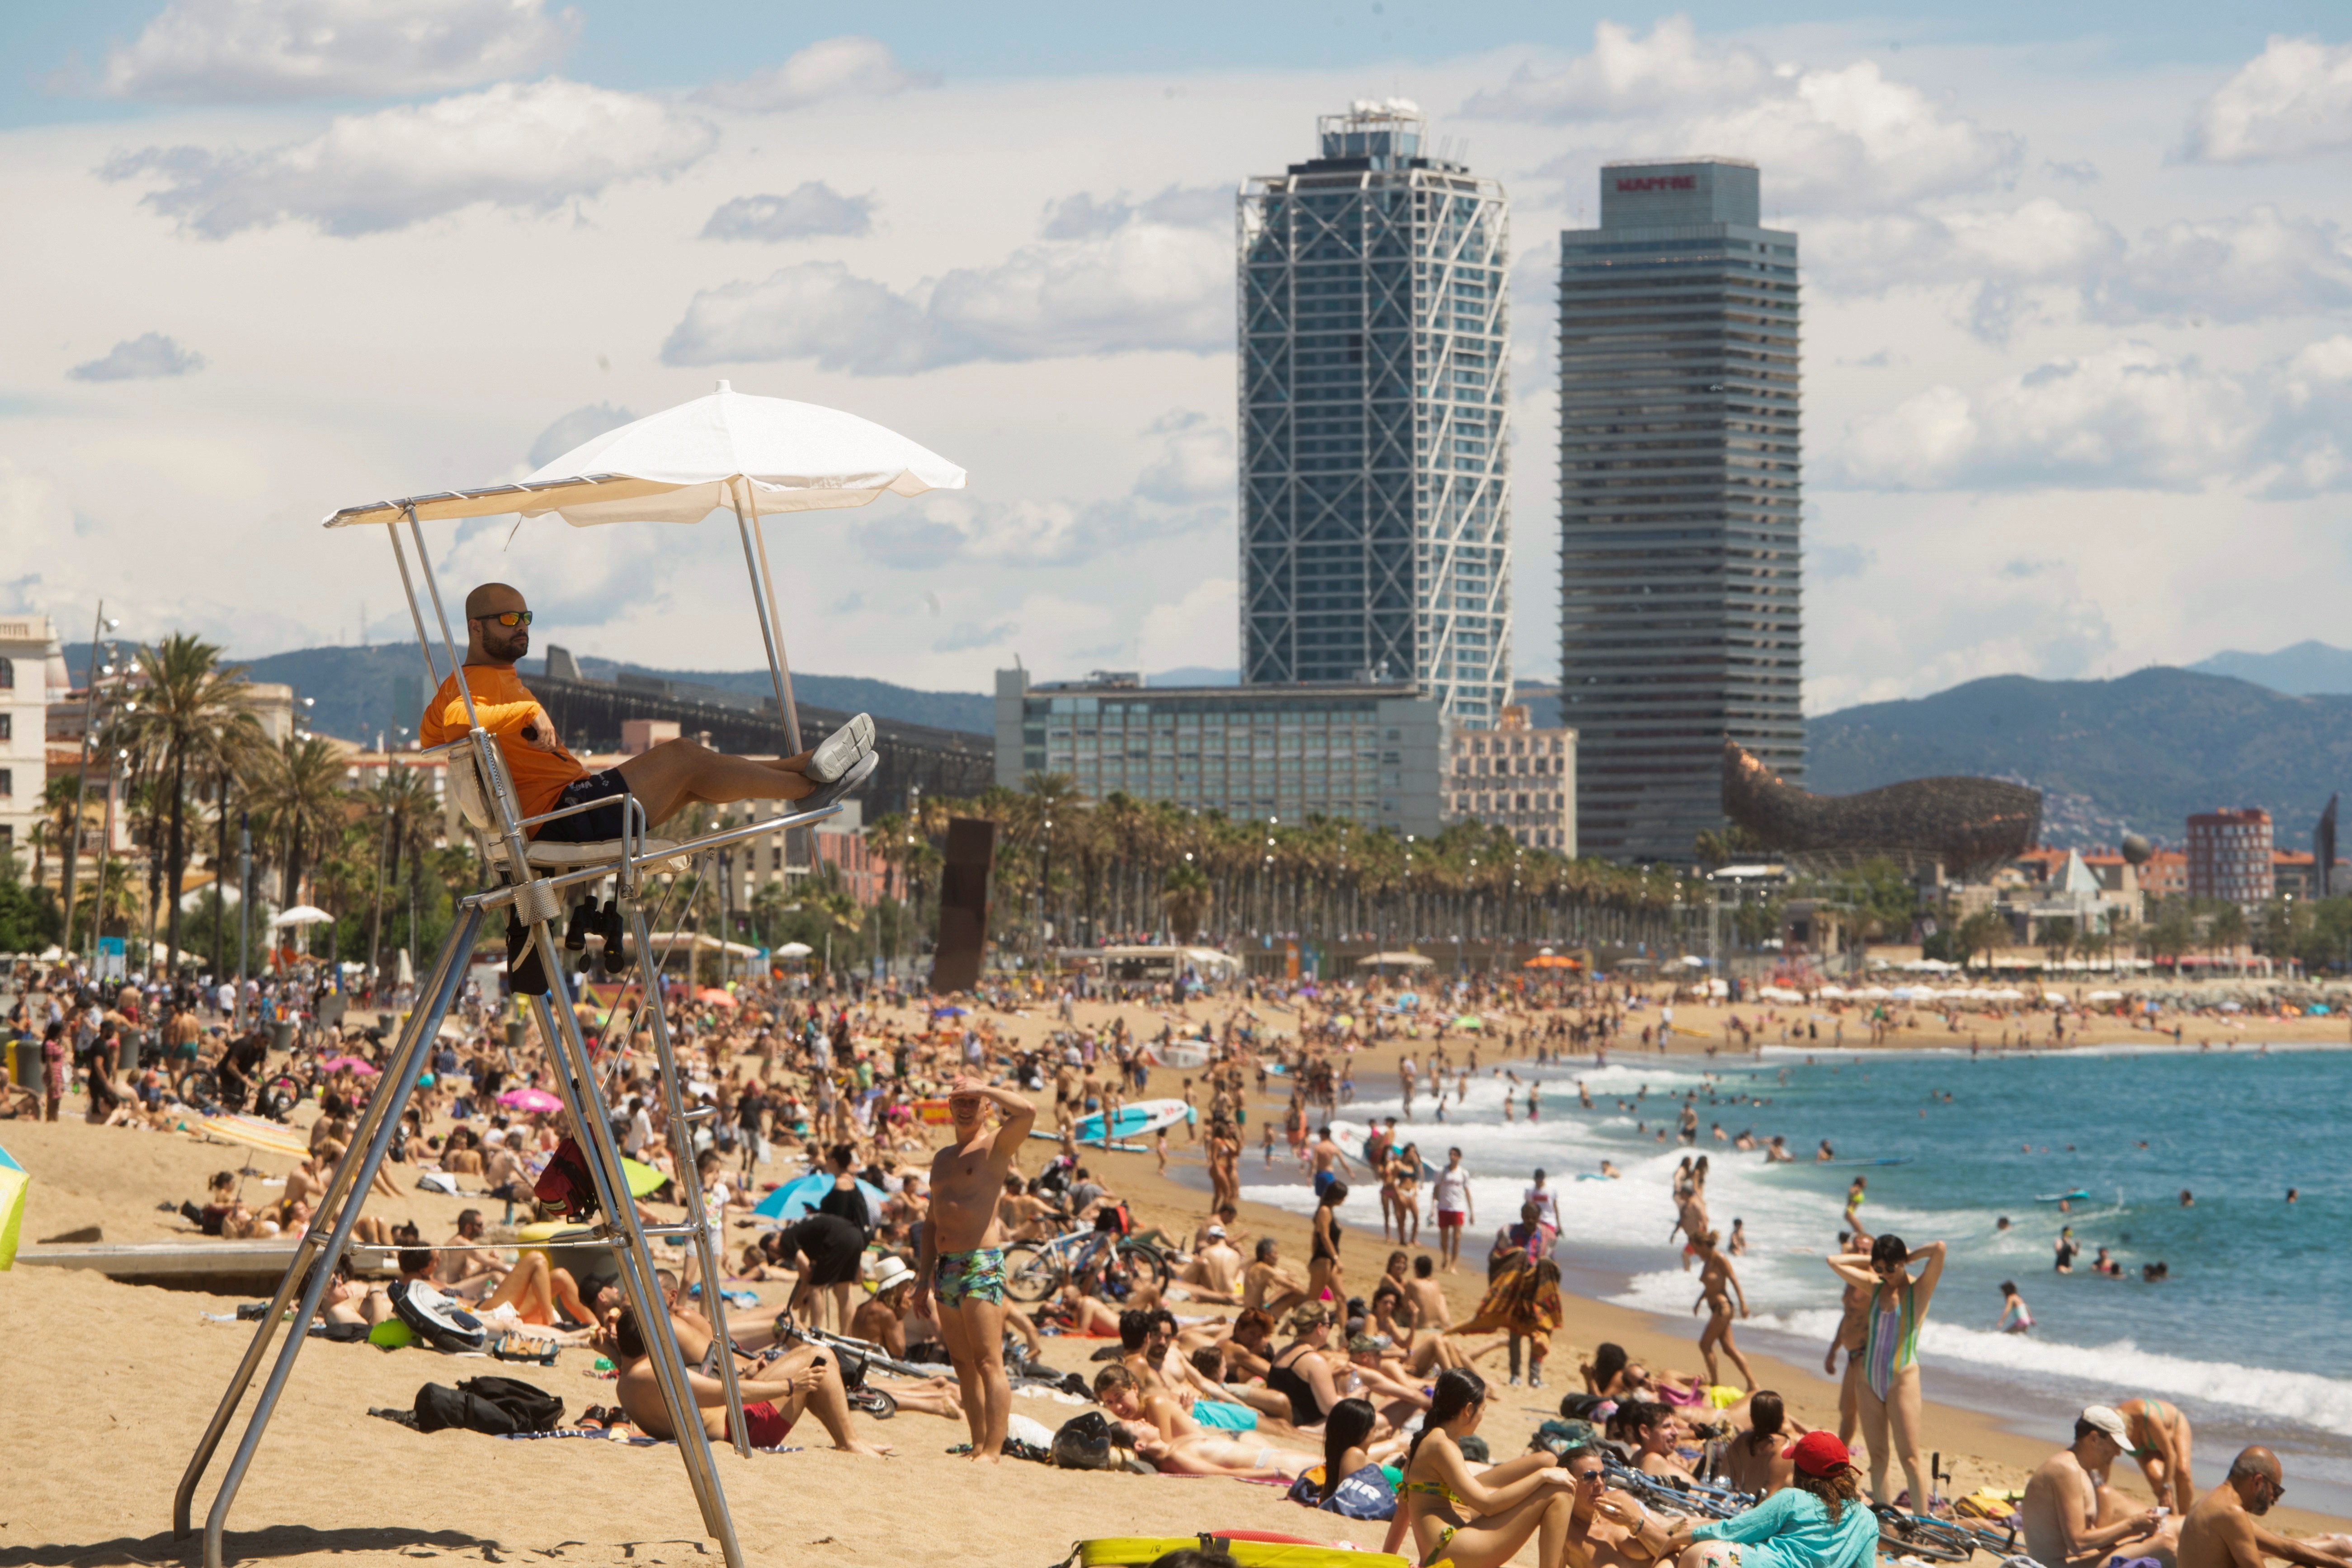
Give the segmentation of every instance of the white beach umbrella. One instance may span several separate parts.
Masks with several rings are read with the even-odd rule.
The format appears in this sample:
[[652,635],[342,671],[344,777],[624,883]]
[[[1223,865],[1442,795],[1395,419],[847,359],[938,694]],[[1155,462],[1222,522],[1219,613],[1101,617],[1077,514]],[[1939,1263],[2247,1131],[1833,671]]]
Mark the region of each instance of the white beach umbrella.
[[965,486],[965,470],[884,426],[838,410],[784,399],[739,394],[722,380],[713,393],[596,437],[543,466],[520,483],[436,494],[343,509],[325,520],[329,527],[397,521],[412,503],[420,521],[519,512],[530,517],[553,513],[576,526],[626,521],[698,522],[717,510],[737,508],[754,515],[866,505],[886,492],[907,496]]
[[271,920],[268,923],[271,928],[306,926],[332,921],[334,917],[315,906],[298,905],[284,911]]

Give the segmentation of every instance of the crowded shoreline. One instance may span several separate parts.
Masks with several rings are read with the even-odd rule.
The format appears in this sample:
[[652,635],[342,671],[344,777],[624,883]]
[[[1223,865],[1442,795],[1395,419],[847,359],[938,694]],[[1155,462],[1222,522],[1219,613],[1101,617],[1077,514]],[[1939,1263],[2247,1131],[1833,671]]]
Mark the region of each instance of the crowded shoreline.
[[[1340,1013],[1297,998],[1202,998],[1186,1006],[1075,1000],[1066,1008],[1045,997],[983,1006],[953,1019],[943,1037],[925,1006],[861,1010],[846,1031],[849,1061],[866,1058],[880,1081],[894,1081],[893,1068],[902,1068],[911,1086],[906,1099],[910,1114],[895,1124],[907,1131],[904,1140],[892,1140],[887,1131],[894,1125],[884,1100],[866,1108],[878,1115],[896,1170],[912,1173],[929,1156],[929,1126],[914,1120],[919,1097],[911,1087],[944,1088],[946,1072],[968,1053],[967,1034],[983,1041],[982,1055],[991,1064],[1001,1052],[1004,1067],[1016,1070],[1023,1056],[1036,1057],[1055,1032],[1099,1040],[1111,1050],[1137,1048],[1165,1037],[1170,1045],[1201,1026],[1254,1013],[1260,1037],[1241,1042],[1260,1063],[1270,1061],[1308,1068],[1318,1060],[1334,1064],[1336,1072],[1360,1089],[1373,1083],[1395,1084],[1399,1058],[1439,1044],[1433,1029],[1423,1037],[1364,1039],[1332,1027]],[[192,1223],[175,1208],[167,1221],[163,1198],[176,1190],[190,1204],[205,1163],[235,1158],[229,1151],[207,1146],[182,1134],[142,1136],[136,1130],[61,1122],[33,1129],[28,1123],[5,1134],[13,1151],[35,1178],[24,1236],[30,1247],[39,1238],[98,1225],[110,1241],[145,1239]],[[1562,1391],[1573,1393],[1581,1385],[1567,1369],[1592,1365],[1604,1343],[1630,1352],[1630,1360],[1658,1372],[1668,1386],[1687,1397],[1699,1385],[1694,1373],[1674,1372],[1699,1364],[1691,1331],[1672,1331],[1645,1314],[1561,1293],[1549,1338],[1552,1374],[1542,1391],[1513,1387],[1503,1381],[1504,1352],[1517,1347],[1497,1334],[1493,1343],[1465,1342],[1464,1353],[1493,1375],[1497,1412],[1486,1428],[1497,1461],[1522,1448],[1542,1419],[1559,1419],[1558,1403]],[[170,1320],[197,1317],[194,1311],[179,1311],[203,1298],[113,1284],[97,1277],[19,1265],[14,1281],[56,1307],[59,1317],[78,1323],[121,1320],[126,1300],[140,1300],[155,1331],[170,1340],[188,1387],[169,1390],[169,1398],[191,1413],[174,1430],[169,1420],[142,1423],[142,1431],[156,1447],[152,1464],[170,1473],[179,1463],[193,1424],[216,1394],[219,1375],[242,1342],[243,1331],[196,1319],[201,1328]],[[1077,1152],[1082,1163],[1105,1192],[1123,1203],[1138,1233],[1171,1241],[1172,1251],[1185,1258],[1184,1268],[1197,1269],[1206,1249],[1199,1245],[1208,1220],[1202,1195],[1192,1184],[1205,1170],[1195,1171],[1200,1146],[1187,1136],[1217,1121],[1210,1096],[1198,1094],[1199,1111],[1189,1129],[1183,1123],[1169,1128],[1164,1170],[1155,1137],[1136,1153],[1087,1147]],[[1947,1472],[1940,1489],[1946,1497],[1965,1496],[1989,1488],[1997,1491],[2023,1485],[2045,1444],[2003,1430],[1992,1418],[1930,1402],[1926,1406],[1931,1438]],[[933,1489],[929,1473],[963,1433],[947,1366],[936,1369],[933,1385],[919,1388],[908,1384],[902,1412],[890,1423],[849,1416],[850,1445],[824,1463],[864,1462],[858,1448],[886,1442],[898,1451],[888,1465],[922,1465],[926,1491]],[[1130,1485],[1112,1492],[1089,1491],[1126,1478],[1056,1475],[1050,1468],[1006,1462],[996,1469],[1019,1476],[1018,1485],[1025,1493],[1041,1484],[1052,1500],[1042,1506],[1068,1526],[1045,1532],[1074,1540],[1090,1534],[1120,1534],[1138,1529],[1150,1517],[1168,1517],[1171,1500],[1139,1498]],[[327,1358],[333,1355],[336,1378],[360,1368],[352,1359],[360,1353],[343,1347],[319,1346],[307,1353],[297,1386],[314,1390],[308,1397],[289,1398],[282,1418],[301,1431],[312,1422],[344,1435],[339,1442],[382,1454],[387,1461],[440,1464],[439,1452],[454,1445],[486,1441],[467,1435],[435,1435],[431,1438],[398,1432],[388,1424],[352,1421],[348,1395],[330,1395],[331,1403],[342,1405],[340,1423],[327,1418],[338,1413],[306,1409],[310,1402],[327,1391],[317,1384]],[[461,1210],[472,1207],[494,1224],[504,1217],[478,1194],[495,1184],[473,1168],[451,1173],[468,1198],[455,1197],[413,1186],[423,1166],[448,1162],[421,1158],[392,1191],[372,1194],[365,1210],[384,1224],[386,1242],[396,1246],[402,1222],[415,1220],[418,1235],[438,1241],[443,1234],[457,1239]],[[1381,1539],[1328,1512],[1309,1512],[1284,1500],[1280,1489],[1211,1482],[1221,1489],[1213,1505],[1192,1502],[1192,1518],[1167,1521],[1186,1530],[1198,1528],[1205,1506],[1228,1523],[1245,1518],[1257,1527],[1336,1539],[1344,1536],[1375,1547]],[[764,1013],[762,1004],[774,1000],[743,988],[743,1021],[722,1020],[720,1007],[681,1010],[682,1038],[717,1048],[730,1071],[716,1081],[729,1081],[733,1069],[773,1085],[785,1077],[805,1085],[811,1074],[778,1071],[777,1055],[790,1067],[788,1048],[762,1056],[760,1027],[741,1024]],[[1752,1350],[1745,1352],[1758,1380],[1781,1394],[1791,1431],[1797,1426],[1837,1426],[1836,1389],[1818,1375]],[[592,1365],[593,1346],[580,1342],[596,1337],[592,1324],[553,1330],[549,1339],[563,1346],[544,1372],[538,1364],[522,1369],[565,1399],[567,1418],[582,1406],[609,1406],[614,1384],[569,1372],[572,1364]],[[1478,1005],[1497,1016],[1494,1034],[1477,1036],[1491,1063],[1538,1043],[1532,1037],[1559,1026],[1563,1048],[1570,1015],[1520,1008],[1514,1001],[1489,995]],[[1275,1240],[1281,1264],[1307,1284],[1308,1260],[1317,1249],[1309,1227],[1300,1218],[1271,1205],[1238,1204],[1239,1228]],[[1234,1107],[1244,1112],[1237,1131],[1247,1134],[1247,1162],[1252,1175],[1261,1172],[1261,1138],[1268,1127],[1286,1119],[1286,1082],[1306,1081],[1290,1074],[1271,1074],[1261,1089],[1255,1074],[1247,1074]],[[1465,1247],[1460,1272],[1433,1274],[1447,1312],[1456,1324],[1472,1321],[1481,1307],[1492,1226],[1482,1225]],[[414,1398],[415,1382],[429,1373],[415,1367],[424,1355],[364,1353],[369,1408],[397,1408]],[[770,1272],[767,1279],[730,1279],[730,1290],[749,1289],[760,1304],[743,1321],[761,1321],[791,1299],[799,1287],[798,1269],[760,1264],[752,1271]],[[1069,1333],[1040,1337],[1036,1367],[1064,1376],[1077,1373],[1091,1392],[1093,1375],[1100,1369],[1073,1352],[1092,1351],[1090,1342]],[[1705,1058],[1709,1043],[1682,1032],[1727,1026],[1738,1005],[1721,1009],[1721,1020],[1696,1010],[1687,1000],[1676,1007],[1666,1054]],[[1377,1279],[1387,1246],[1375,1247],[1371,1237],[1353,1231],[1341,1247],[1349,1294],[1360,1298],[1364,1287]],[[1227,1309],[1206,1300],[1187,1300],[1192,1292],[1182,1283],[1172,1283],[1166,1302],[1181,1321],[1200,1318],[1187,1331],[1197,1334],[1220,1332],[1210,1322],[1223,1321]],[[652,1510],[684,1510],[679,1517],[690,1521],[690,1500],[672,1471],[645,1475],[642,1505]],[[446,1113],[458,1107],[454,1096],[438,1100],[436,1117],[420,1118],[415,1152],[421,1156],[449,1149],[449,1135],[459,1124]],[[764,1172],[755,1156],[749,1168],[749,1180],[737,1180],[733,1169],[720,1179],[756,1199],[766,1184],[788,1182],[800,1173],[780,1148]],[[468,1516],[462,1498],[448,1499],[447,1518],[471,1517],[473,1528],[511,1544],[517,1538],[504,1522],[504,1499]],[[1135,1100],[1181,1093],[1183,1069],[1145,1065],[1143,1080],[1128,1091]],[[1041,1087],[1023,1092],[1050,1121],[1056,1098],[1049,1061],[1032,1061],[1031,1072]],[[1031,1417],[1056,1427],[1074,1409],[1035,1394],[1014,1400],[1017,1414],[1038,1408],[1043,1415]],[[745,1264],[747,1239],[757,1230],[735,1224],[749,1205],[726,1209],[730,1265]],[[153,1531],[138,1528],[142,1515],[136,1500],[124,1499],[117,1526],[126,1539],[140,1539]],[[501,1463],[539,1462],[536,1450],[568,1445],[499,1445],[498,1458]],[[874,1529],[887,1534],[894,1475],[870,1483],[879,1488]],[[1021,1168],[1034,1173],[1054,1155],[1055,1145],[1043,1140],[1027,1144]],[[300,1164],[256,1151],[250,1161],[257,1169],[278,1174],[277,1165],[292,1163],[279,1180],[297,1181]],[[142,1173],[150,1189],[166,1187],[145,1203],[134,1202],[120,1186]],[[2120,1493],[2146,1492],[2145,1481],[2127,1464],[2113,1478]],[[388,1438],[435,1443],[437,1449],[428,1461],[413,1450],[383,1450]],[[822,1107],[823,1090],[812,1087],[802,1115],[814,1111],[819,1118],[844,1113],[841,1106]],[[252,1524],[261,1530],[266,1518],[304,1518],[303,1510],[266,1512],[267,1504],[245,1504],[254,1510]],[[1100,1326],[1127,1309],[1106,1302],[1084,1312]],[[1391,1378],[1400,1393],[1421,1393],[1432,1384],[1407,1373]],[[324,1455],[301,1466],[323,1485],[333,1467]],[[155,1156],[131,1162],[128,1169],[121,1160],[119,1145],[142,1146]],[[793,1435],[814,1455],[829,1447],[812,1428]],[[1176,1443],[1230,1461],[1236,1457],[1177,1435]],[[338,1048],[348,1045],[364,1059],[368,1047],[363,1030],[335,1043]],[[1410,1400],[1382,1415],[1392,1428],[1411,1417]],[[1884,1043],[1891,1046],[1919,1046],[1907,1029],[1893,1030]],[[2300,1516],[2294,1521],[2303,1531],[2334,1528],[2320,1516]],[[481,1239],[487,1251],[499,1252],[501,1225]],[[2092,1029],[2082,1029],[2067,1044],[2103,1044]],[[1303,1432],[1298,1446],[1286,1452],[1311,1458],[1317,1449]],[[533,1317],[540,1297],[519,1293],[524,1310],[517,1315]],[[1467,1049],[1471,1032],[1454,1032],[1448,1042],[1458,1051]],[[1284,1169],[1303,1174],[1286,1148],[1276,1151]],[[517,1321],[513,1331],[528,1340],[543,1325]],[[730,1489],[740,1485],[758,1495],[763,1477],[736,1482],[730,1470]],[[205,1310],[227,1312],[236,1302],[217,1298]],[[1279,1456],[1267,1467],[1277,1473],[1297,1460]],[[856,1067],[847,1066],[843,1090],[855,1090]],[[347,1068],[351,1088],[360,1089],[365,1074]],[[1033,1551],[1044,1535],[1022,1537],[1022,1546]],[[1741,1022],[1770,1024],[1748,1008]],[[1628,1021],[1653,1008],[1635,1008],[1617,1016]],[[256,1489],[268,1486],[268,1466],[257,1473]],[[1229,1287],[1234,1282],[1212,1269],[1209,1278]],[[1090,1074],[1069,1072],[1074,1089]],[[298,1123],[310,1120],[307,1103],[296,1117]],[[929,1398],[940,1415],[925,1412],[921,1403]],[[1390,1337],[1410,1346],[1410,1331]],[[788,1017],[792,1004],[776,1008],[777,1018]],[[1382,1372],[1377,1360],[1363,1368],[1365,1373]],[[895,1223],[887,1212],[876,1230]],[[456,1079],[471,1079],[473,1069],[457,1070]],[[354,1521],[354,1528],[373,1528],[376,1521]],[[114,1167],[102,1172],[87,1168],[96,1163]],[[1239,1458],[1258,1459],[1266,1456],[1256,1450]],[[675,1533],[692,1535],[689,1521]],[[739,1500],[739,1512],[756,1505]],[[802,1461],[805,1455],[786,1456],[786,1462]],[[1437,1257],[1437,1248],[1425,1246],[1420,1249]],[[1848,1049],[1867,1042],[1848,1040]],[[2194,1048],[2194,1034],[2182,1044]],[[404,1374],[410,1387],[398,1389]],[[1560,1106],[1552,1114],[1572,1113]]]

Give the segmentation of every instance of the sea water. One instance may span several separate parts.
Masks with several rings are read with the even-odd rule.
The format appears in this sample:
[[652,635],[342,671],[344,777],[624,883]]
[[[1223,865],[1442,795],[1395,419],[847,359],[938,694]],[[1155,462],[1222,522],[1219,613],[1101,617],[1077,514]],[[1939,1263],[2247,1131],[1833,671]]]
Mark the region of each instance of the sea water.
[[[1738,1340],[1817,1372],[1838,1316],[1839,1284],[1827,1267],[1852,1178],[1866,1176],[1865,1229],[1948,1245],[1948,1261],[1919,1342],[1928,1397],[1988,1410],[2060,1446],[2079,1405],[2151,1394],[2183,1405],[2195,1426],[2198,1479],[2211,1482],[2242,1444],[2263,1440],[2282,1450],[2299,1503],[2352,1512],[2352,1178],[2347,1178],[2342,1119],[2352,1105],[2352,1051],[2237,1045],[2232,1048],[2081,1048],[2042,1053],[1768,1048],[1759,1056],[1577,1058],[1542,1068],[1515,1058],[1497,1077],[1491,1057],[1440,1124],[1424,1091],[1398,1131],[1437,1167],[1456,1145],[1473,1174],[1472,1268],[1479,1267],[1497,1226],[1513,1221],[1532,1169],[1545,1168],[1563,1222],[1558,1257],[1570,1289],[1658,1313],[1697,1332],[1696,1273],[1683,1268],[1671,1195],[1673,1170],[1686,1152],[1709,1156],[1708,1215],[1719,1232],[1744,1219],[1749,1251],[1735,1261],[1753,1317],[1737,1326]],[[1351,1285],[1377,1275],[1381,1221],[1376,1185],[1357,1184],[1344,1209]],[[1294,1163],[1280,1152],[1271,1172],[1253,1148],[1244,1158],[1244,1195],[1302,1212],[1313,1205]],[[1360,1078],[1354,1121],[1402,1113],[1394,1084]],[[1997,1332],[2003,1279],[2015,1280],[2036,1320],[2029,1335]],[[1771,1164],[1710,1134],[1781,1135],[1797,1163]],[[2084,1247],[2072,1274],[2053,1272],[2053,1242],[2065,1224]],[[1673,1131],[1685,1094],[1697,1094],[1699,1142],[1685,1149]],[[2095,1277],[2087,1266],[2101,1245],[2124,1265],[2125,1279]],[[1528,1082],[1541,1083],[1541,1121],[1524,1119]],[[1423,1243],[1434,1245],[1433,1217],[1423,1185]],[[2142,1264],[2166,1263],[2169,1279],[2143,1283]],[[1622,1178],[1590,1179],[1605,1157]],[[2046,1198],[2081,1190],[2065,1213]],[[1814,1163],[1825,1138],[1840,1163]],[[1695,1346],[1678,1368],[1703,1372]],[[1580,1107],[1580,1079],[1596,1104]]]

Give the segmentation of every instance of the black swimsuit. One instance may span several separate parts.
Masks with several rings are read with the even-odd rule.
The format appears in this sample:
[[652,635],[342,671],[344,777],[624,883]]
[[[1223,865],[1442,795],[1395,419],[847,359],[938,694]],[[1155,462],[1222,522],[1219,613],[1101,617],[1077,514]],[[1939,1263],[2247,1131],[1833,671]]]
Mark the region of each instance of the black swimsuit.
[[1296,1354],[1302,1347],[1295,1347],[1290,1363],[1272,1363],[1265,1376],[1266,1387],[1284,1395],[1290,1401],[1293,1426],[1302,1428],[1321,1425],[1327,1416],[1309,1382],[1295,1370]]

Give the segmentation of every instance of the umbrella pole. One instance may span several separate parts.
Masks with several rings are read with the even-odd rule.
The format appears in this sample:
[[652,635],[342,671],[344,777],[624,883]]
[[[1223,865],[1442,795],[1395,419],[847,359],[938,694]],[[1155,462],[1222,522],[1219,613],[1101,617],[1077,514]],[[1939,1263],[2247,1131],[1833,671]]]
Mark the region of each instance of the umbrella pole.
[[[189,1531],[193,1493],[265,1352],[297,1284],[306,1279],[299,1309],[209,1511],[205,1530],[205,1568],[223,1568],[222,1540],[226,1519],[318,1310],[335,1262],[343,1256],[370,1185],[380,1167],[420,1071],[425,1045],[436,1035],[464,973],[463,955],[469,952],[482,917],[477,909],[467,911],[449,937],[438,961],[431,1002],[415,1012],[392,1068],[380,1082],[272,1303],[184,1473],[174,1499],[174,1533],[184,1538]],[[333,1214],[332,1232],[321,1244],[318,1223]]]
[[[678,1172],[700,1268],[704,1309],[712,1324],[716,1343],[731,1347],[723,1288],[723,1262],[713,1242],[713,1222],[707,1216],[691,1135],[692,1126],[680,1088],[680,1075],[663,1008],[657,1005],[646,1009],[657,1058],[657,1076],[664,1099],[675,1169]],[[736,1450],[748,1459],[751,1450],[733,1354],[726,1353],[718,1358]],[[635,897],[627,897],[623,903],[637,946],[640,972],[652,996],[659,980],[642,906]],[[723,1226],[723,1213],[716,1222]]]
[[789,744],[788,754],[796,754],[803,748],[787,668],[784,661],[779,625],[774,622],[772,578],[767,574],[763,537],[760,537],[753,522],[735,488],[736,481],[730,480],[730,498],[737,516],[755,609],[758,613],[774,690]]

